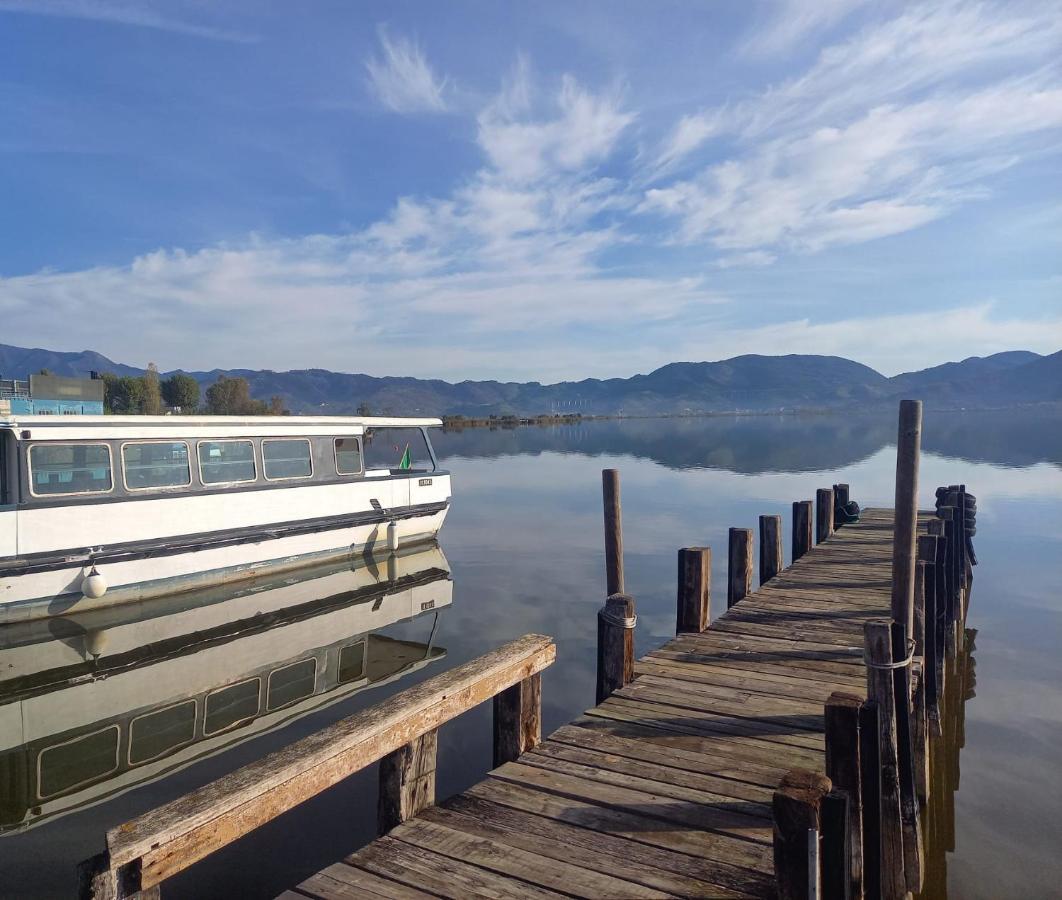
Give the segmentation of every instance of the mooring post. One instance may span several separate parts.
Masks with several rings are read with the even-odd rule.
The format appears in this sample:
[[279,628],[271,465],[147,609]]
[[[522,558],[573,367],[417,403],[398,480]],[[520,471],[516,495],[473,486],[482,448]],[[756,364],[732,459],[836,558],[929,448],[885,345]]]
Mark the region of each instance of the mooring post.
[[816,543],[821,543],[829,538],[834,530],[834,502],[832,488],[821,488],[816,491]]
[[[916,562],[915,577],[915,613],[916,631],[914,641],[914,658],[911,665],[911,727],[915,784],[918,797],[923,801],[928,795],[928,759],[926,699],[927,695],[926,638],[926,591],[927,565],[920,559]],[[919,538],[919,550],[921,553],[921,542],[925,535]]]
[[835,788],[846,792],[848,796],[848,823],[850,831],[848,861],[849,867],[848,880],[852,887],[852,896],[861,898],[863,876],[862,849],[863,841],[859,721],[863,700],[859,696],[842,692],[834,692],[827,700],[824,709],[826,772]]
[[783,567],[783,555],[781,539],[781,516],[775,515],[760,515],[759,520],[759,584],[764,584],[779,573]]
[[597,704],[603,703],[614,691],[623,687],[633,679],[634,655],[634,628],[637,621],[634,598],[618,592],[609,596],[604,606],[598,613],[597,680]]
[[615,469],[604,469],[602,473],[602,481],[604,516],[606,579],[606,596],[624,592],[624,573],[622,524],[619,471]]
[[939,729],[939,687],[937,662],[941,647],[937,602],[937,578],[936,561],[939,538],[933,534],[919,536],[917,547],[918,561],[921,565],[924,606],[924,625],[922,678],[925,688],[923,693],[927,735],[932,731],[938,733],[935,729]]
[[728,589],[727,608],[729,609],[751,592],[752,588],[753,566],[753,534],[752,529],[730,528],[728,543]]
[[923,846],[917,794],[913,745],[911,671],[913,657],[912,642],[907,638],[908,632],[902,623],[893,621],[890,626],[894,667],[892,671],[894,686],[897,754],[903,834],[904,876],[909,893],[918,893],[922,886]]
[[812,548],[813,526],[813,502],[809,500],[793,502],[792,509],[793,518],[792,539],[792,559],[793,563],[804,555]]
[[817,900],[810,887],[819,882],[818,864],[808,865],[813,860],[817,862],[819,839],[821,832],[821,804],[832,788],[830,779],[824,775],[809,770],[797,769],[786,773],[774,793],[772,802],[773,824],[773,855],[778,900]]
[[918,508],[918,480],[922,419],[922,402],[914,400],[904,400],[900,402],[897,441],[892,572],[891,616],[895,621],[904,625],[909,636],[914,632],[913,597]]
[[523,753],[537,746],[541,740],[541,674],[536,673],[496,695],[493,700],[493,766],[497,767],[515,760]]
[[844,483],[833,485],[834,506],[834,528],[835,530],[843,525],[843,519],[837,515],[837,511],[843,511],[850,501],[850,488],[849,484]]
[[682,548],[678,552],[677,602],[676,633],[700,633],[708,627],[710,619],[711,559],[711,550],[707,547]]
[[820,809],[821,835],[821,849],[820,862],[821,880],[820,897],[826,900],[851,900],[852,894],[851,869],[851,808],[850,797],[847,791],[834,788],[823,798]]
[[379,764],[378,835],[384,835],[399,824],[415,816],[435,802],[437,746],[437,729],[426,733],[382,758]]
[[894,684],[891,621],[886,619],[871,619],[865,623],[865,654],[867,670],[868,698],[877,704],[879,716],[879,766],[881,774],[880,807],[879,813],[881,833],[881,894],[887,900],[904,897],[907,891],[904,869],[904,859],[899,767],[896,722],[896,696]]
[[880,732],[878,704],[868,699],[860,707],[859,716],[860,795],[862,806],[862,882],[863,896],[868,900],[879,900],[882,896],[881,864],[882,854],[881,805]]

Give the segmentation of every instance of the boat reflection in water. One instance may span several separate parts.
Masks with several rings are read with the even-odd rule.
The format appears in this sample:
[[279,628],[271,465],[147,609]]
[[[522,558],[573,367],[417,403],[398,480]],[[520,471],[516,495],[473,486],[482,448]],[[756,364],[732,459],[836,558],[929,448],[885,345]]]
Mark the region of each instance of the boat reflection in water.
[[[444,657],[446,650],[433,646],[438,611],[452,603],[452,585],[447,560],[436,544],[407,552],[306,569],[232,588],[205,590],[66,617],[0,626],[0,834],[24,830],[54,817],[85,808],[162,777],[372,686],[384,685]],[[423,640],[405,640],[373,633],[389,625],[422,617]]]

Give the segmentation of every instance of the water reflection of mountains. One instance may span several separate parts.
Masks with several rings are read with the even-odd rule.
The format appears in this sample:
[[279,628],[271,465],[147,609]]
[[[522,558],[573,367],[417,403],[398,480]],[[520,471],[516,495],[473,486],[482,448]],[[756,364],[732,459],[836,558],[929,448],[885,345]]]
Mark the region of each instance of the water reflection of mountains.
[[[449,606],[453,595],[448,563],[437,545],[378,558],[357,557],[352,564],[319,566],[236,586],[229,585],[67,617],[0,627],[0,833],[25,829],[164,777],[255,736],[276,729],[370,687],[384,685],[444,658],[446,650],[434,645],[437,611]],[[392,624],[400,633],[378,633]]]
[[[620,454],[650,460],[674,469],[709,468],[747,474],[770,472],[805,472],[840,468],[857,463],[895,443],[896,418],[889,416],[814,415],[702,417],[589,421],[575,425],[527,426],[510,429],[475,428],[445,432],[433,440],[440,457],[484,458],[557,452],[591,456]],[[928,412],[924,423],[923,450],[971,462],[1020,467],[1046,462],[1062,466],[1062,415],[1020,410],[968,413]]]

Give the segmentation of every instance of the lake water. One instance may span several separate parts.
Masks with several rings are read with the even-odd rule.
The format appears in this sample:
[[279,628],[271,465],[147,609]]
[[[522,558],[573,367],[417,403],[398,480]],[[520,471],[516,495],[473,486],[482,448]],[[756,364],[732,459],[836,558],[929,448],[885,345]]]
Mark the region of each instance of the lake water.
[[[755,527],[758,514],[782,514],[787,552],[791,503],[835,482],[846,482],[860,504],[892,506],[895,421],[824,416],[609,421],[557,427],[438,434],[435,441],[441,461],[454,475],[454,504],[441,539],[452,573],[452,594],[437,561],[427,577],[402,569],[393,585],[415,584],[415,613],[430,593],[433,610],[375,631],[359,659],[346,658],[347,684],[270,726],[234,725],[208,755],[146,783],[99,788],[96,804],[57,815],[27,830],[0,836],[0,896],[71,896],[76,862],[102,849],[104,831],[422,679],[529,631],[555,637],[559,659],[543,678],[544,732],[549,732],[594,703],[595,615],[604,597],[600,469],[618,467],[622,477],[627,587],[638,603],[637,651],[643,653],[673,636],[676,549],[706,544],[714,548],[713,614],[725,605],[725,551],[728,526]],[[955,797],[955,851],[947,854],[946,895],[953,898],[1055,897],[1062,882],[1062,651],[1062,418],[1032,413],[927,414],[923,435],[922,506],[930,506],[935,485],[963,482],[978,499],[978,558],[968,625],[976,630],[976,695],[966,703],[960,786]],[[166,897],[269,897],[373,837],[376,781],[374,768],[353,777],[165,884]],[[452,794],[479,779],[490,766],[490,707],[488,703],[441,729],[438,795]],[[320,639],[299,631],[308,647],[330,647],[334,659],[347,638],[365,627],[367,609],[390,610],[386,587],[371,604],[342,600]],[[78,696],[79,714],[88,721],[112,704],[115,678],[82,683]],[[306,625],[277,618],[278,664],[298,649],[291,636]],[[0,781],[0,811],[20,810],[12,766]],[[257,658],[250,659],[251,637],[231,643],[233,655],[247,651],[249,664],[261,665],[265,636],[257,636]],[[56,631],[56,640],[81,648],[89,638],[79,631]],[[140,686],[146,698],[159,672],[174,670],[144,666]],[[59,781],[76,778],[60,754],[53,758]],[[239,698],[216,714],[237,722]],[[54,733],[65,733],[69,723],[55,721]],[[203,669],[206,655],[190,655]]]

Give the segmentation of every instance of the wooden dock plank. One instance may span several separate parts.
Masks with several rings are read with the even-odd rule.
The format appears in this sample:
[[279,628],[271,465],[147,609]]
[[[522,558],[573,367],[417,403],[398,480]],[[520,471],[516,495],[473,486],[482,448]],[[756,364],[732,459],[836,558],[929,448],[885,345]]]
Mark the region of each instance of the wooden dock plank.
[[394,896],[773,897],[771,797],[783,774],[796,767],[824,770],[823,702],[836,690],[866,696],[863,623],[889,612],[892,547],[892,510],[867,510],[859,523],[846,525],[736,605],[703,632],[681,634],[636,662],[634,680],[462,794],[424,812],[353,855],[296,886],[297,894],[310,897],[376,896],[393,886]]

